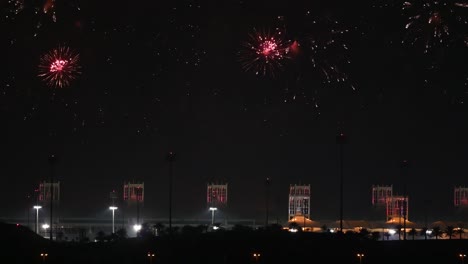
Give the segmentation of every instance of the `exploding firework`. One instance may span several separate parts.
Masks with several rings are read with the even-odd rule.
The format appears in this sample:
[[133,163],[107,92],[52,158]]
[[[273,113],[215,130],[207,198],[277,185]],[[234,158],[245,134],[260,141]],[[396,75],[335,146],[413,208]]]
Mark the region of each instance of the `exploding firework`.
[[242,49],[239,53],[239,59],[242,65],[242,68],[247,72],[253,72],[257,75],[261,75],[265,76],[268,75],[274,77],[278,71],[284,67],[286,61],[289,57],[290,47],[291,45],[289,41],[285,40],[284,32],[278,29],[272,34],[267,32],[265,33],[261,33],[255,30],[249,36],[249,40],[242,44]]
[[80,73],[79,58],[79,54],[75,52],[68,47],[59,47],[47,53],[42,56],[40,60],[39,68],[39,72],[38,76],[51,87],[55,87],[60,88],[68,86],[70,82],[77,78]]
[[306,46],[310,48],[310,60],[314,69],[316,69],[320,75],[323,82],[328,84],[333,83],[345,83],[348,79],[347,69],[351,62],[349,54],[349,46],[346,40],[346,36],[350,31],[337,21],[326,18],[315,18],[309,31]]
[[7,0],[5,8],[3,12],[4,12],[3,18],[9,20],[13,20],[24,8],[24,0]]
[[421,43],[424,49],[424,53],[428,53],[432,49],[436,47],[446,47],[459,41],[464,44],[467,32],[466,27],[468,23],[467,17],[468,13],[468,2],[461,0],[426,0],[420,1],[403,2],[402,8],[404,15],[408,17],[405,27],[408,31],[407,37],[401,42],[404,44],[414,45]]

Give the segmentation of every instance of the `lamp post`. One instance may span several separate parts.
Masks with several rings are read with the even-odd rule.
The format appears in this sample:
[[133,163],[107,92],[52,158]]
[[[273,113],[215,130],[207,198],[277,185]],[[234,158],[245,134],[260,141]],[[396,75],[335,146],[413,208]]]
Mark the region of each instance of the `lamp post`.
[[268,227],[269,217],[269,195],[270,179],[271,178],[267,177],[265,182],[266,192],[265,206],[266,212],[265,227]]
[[114,229],[115,225],[114,225],[115,223],[115,210],[116,210],[119,208],[115,206],[110,206],[109,209],[112,210],[112,233],[115,233],[115,227]]
[[213,227],[214,224],[215,216],[215,211],[218,209],[215,207],[210,207],[209,209],[212,213],[212,219],[211,223]]
[[260,253],[253,253],[253,258],[254,258],[256,263],[258,263],[259,259],[261,255]]
[[47,234],[47,229],[50,228],[49,224],[46,223],[42,225],[43,230],[44,228],[44,233]]
[[151,252],[148,252],[147,255],[149,259],[150,263],[151,264],[152,264],[153,256],[154,258],[155,254]]
[[37,205],[32,208],[36,209],[36,220],[35,231],[37,234],[39,229],[38,226],[38,221],[39,223],[38,218],[39,220],[38,216],[39,218],[38,213],[40,208],[41,210],[42,206]]
[[47,257],[48,257],[48,253],[41,253],[40,255],[42,259],[42,262],[45,262]]
[[49,229],[50,235],[50,241],[54,240],[53,239],[52,232],[53,234],[53,211],[54,191],[54,185],[53,185],[55,170],[55,164],[57,160],[55,155],[53,154],[49,157],[50,171],[50,224],[50,231]]
[[464,264],[464,259],[466,256],[466,254],[459,254],[459,256],[461,259],[461,264]]
[[173,163],[175,159],[175,153],[173,152],[169,152],[167,156],[167,160],[169,161],[169,202],[169,234],[172,235],[172,189],[173,167]]
[[362,264],[362,259],[364,256],[364,254],[360,253],[358,253],[357,256],[359,259],[359,263]]
[[403,182],[404,187],[403,196],[403,205],[402,203],[403,211],[403,232],[404,230],[403,236],[403,240],[406,240],[406,230],[407,212],[408,208],[407,195],[407,189],[405,176],[406,169],[408,164],[407,160],[403,160],[402,164],[401,165],[401,172],[404,183]]
[[336,141],[339,145],[340,155],[340,233],[343,234],[343,191],[344,187],[343,178],[343,147],[347,140],[346,136],[341,132],[340,134],[336,136]]

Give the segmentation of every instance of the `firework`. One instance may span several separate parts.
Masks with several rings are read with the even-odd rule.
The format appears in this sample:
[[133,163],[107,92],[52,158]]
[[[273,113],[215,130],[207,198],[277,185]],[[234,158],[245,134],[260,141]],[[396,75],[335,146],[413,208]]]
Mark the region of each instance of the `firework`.
[[405,27],[408,31],[407,37],[401,43],[412,45],[419,43],[423,44],[424,52],[427,53],[433,48],[438,47],[447,47],[455,42],[461,41],[463,43],[467,35],[466,27],[468,20],[467,21],[468,2],[460,0],[426,0],[422,1],[403,2],[402,8],[404,15],[408,17]]
[[261,75],[266,76],[266,75],[275,76],[277,71],[283,68],[286,60],[290,58],[289,54],[290,50],[290,42],[285,40],[283,32],[277,29],[272,34],[267,32],[262,33],[255,30],[249,36],[249,40],[242,44],[242,49],[239,53],[239,59],[242,65],[242,68],[247,72],[253,72],[257,75]]
[[4,11],[4,19],[11,20],[13,20],[24,8],[24,0],[8,0],[6,3],[6,7]]
[[40,60],[39,68],[39,72],[38,76],[51,87],[55,87],[60,88],[68,86],[80,73],[79,58],[79,54],[75,52],[68,47],[59,47],[47,53],[42,56]]

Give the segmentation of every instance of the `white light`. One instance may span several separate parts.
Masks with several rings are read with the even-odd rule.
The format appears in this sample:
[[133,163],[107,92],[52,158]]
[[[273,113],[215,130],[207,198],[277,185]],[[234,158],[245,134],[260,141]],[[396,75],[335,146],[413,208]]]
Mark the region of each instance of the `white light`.
[[210,207],[209,210],[214,211],[218,210],[217,209],[216,207]]
[[50,226],[47,224],[43,224],[42,227],[44,229],[48,229]]
[[42,206],[37,205],[32,208],[36,209],[37,209],[37,210],[42,208]]
[[294,228],[292,228],[288,230],[290,231],[288,232],[296,233],[298,230]]
[[133,228],[136,232],[140,231],[142,226],[138,224],[135,224],[133,227]]
[[426,230],[426,234],[430,235],[431,233],[432,235],[432,230]]
[[396,230],[391,229],[387,232],[391,235],[394,235],[396,232]]
[[111,206],[108,208],[111,210],[117,210],[118,208],[119,207]]
[[213,230],[216,230],[220,228],[217,226],[213,226]]

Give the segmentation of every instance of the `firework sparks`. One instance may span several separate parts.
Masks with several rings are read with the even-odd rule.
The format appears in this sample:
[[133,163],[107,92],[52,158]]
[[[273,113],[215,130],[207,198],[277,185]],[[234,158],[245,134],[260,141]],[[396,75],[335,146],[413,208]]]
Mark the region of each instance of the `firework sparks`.
[[257,75],[268,75],[275,76],[276,72],[284,66],[285,60],[289,58],[290,43],[284,39],[283,32],[276,29],[274,34],[266,33],[261,33],[255,30],[249,36],[249,41],[243,43],[243,48],[239,55],[240,60],[243,69],[247,72],[253,72]]
[[39,66],[39,72],[38,76],[51,87],[55,87],[60,88],[68,86],[80,73],[79,59],[79,55],[73,51],[68,47],[59,47],[43,55],[41,58]]
[[468,2],[458,0],[428,1],[430,0],[422,1],[404,2],[402,7],[403,13],[409,17],[405,27],[408,31],[407,38],[401,42],[406,44],[414,45],[420,42],[424,45],[424,53],[428,53],[433,48],[437,46],[446,47],[450,44],[459,40],[465,41],[466,33],[466,25],[468,22],[466,14],[468,10]]

